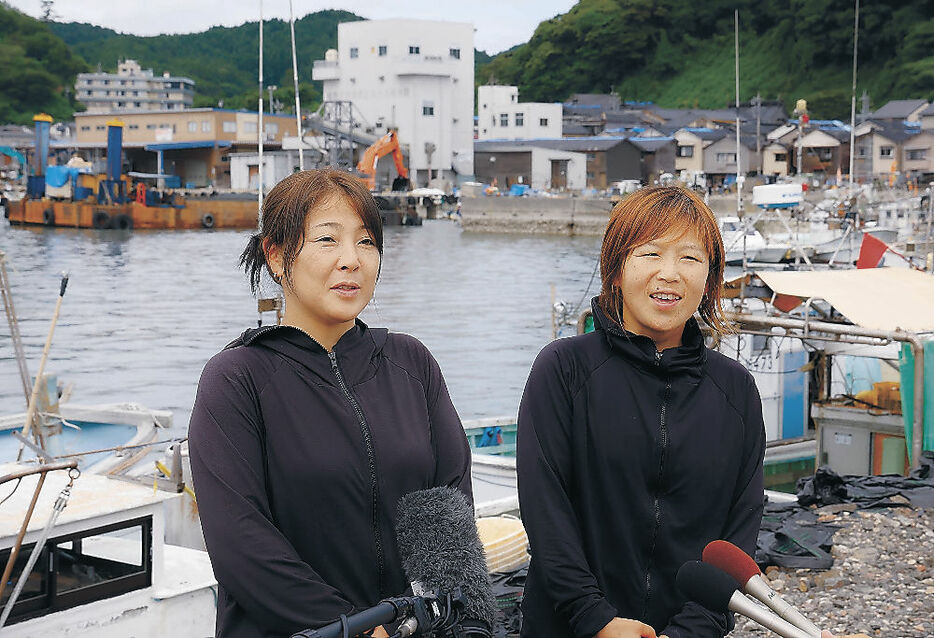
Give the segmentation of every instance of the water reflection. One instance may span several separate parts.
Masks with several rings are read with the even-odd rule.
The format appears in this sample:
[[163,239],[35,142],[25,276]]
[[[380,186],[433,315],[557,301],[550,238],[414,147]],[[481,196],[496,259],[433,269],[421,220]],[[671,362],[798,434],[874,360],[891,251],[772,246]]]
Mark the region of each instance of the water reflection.
[[[74,403],[133,402],[173,411],[178,432],[185,431],[198,377],[205,361],[244,329],[257,324],[256,306],[237,261],[249,233],[245,231],[100,231],[0,226],[0,250],[4,251],[30,370],[35,373],[58,293],[60,271],[69,270],[71,278],[46,370],[75,385]],[[551,335],[551,283],[556,285],[557,297],[576,304],[591,277],[601,239],[471,234],[444,220],[417,228],[386,228],[384,263],[374,302],[363,313],[365,322],[416,335],[432,350],[444,371],[454,402],[463,418],[515,413],[531,361]],[[5,320],[0,323],[0,414],[22,410],[24,401]]]

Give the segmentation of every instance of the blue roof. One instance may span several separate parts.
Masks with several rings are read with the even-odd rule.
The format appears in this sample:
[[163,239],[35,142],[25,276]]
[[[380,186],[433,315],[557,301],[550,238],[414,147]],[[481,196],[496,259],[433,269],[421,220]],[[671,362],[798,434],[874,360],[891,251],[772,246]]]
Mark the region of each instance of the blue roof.
[[203,148],[225,148],[232,145],[232,141],[222,140],[205,140],[203,141],[195,141],[149,144],[144,147],[145,150],[158,152],[159,151],[188,149]]

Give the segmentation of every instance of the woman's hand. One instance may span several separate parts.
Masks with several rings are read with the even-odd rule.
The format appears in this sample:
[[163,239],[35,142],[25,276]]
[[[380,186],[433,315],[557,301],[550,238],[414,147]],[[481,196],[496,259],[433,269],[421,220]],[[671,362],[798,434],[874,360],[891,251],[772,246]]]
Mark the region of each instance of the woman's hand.
[[372,638],[389,638],[388,634],[383,626],[378,626],[373,630],[372,634]]
[[617,617],[613,619],[602,629],[597,633],[595,638],[656,638],[656,633],[652,627],[639,621]]

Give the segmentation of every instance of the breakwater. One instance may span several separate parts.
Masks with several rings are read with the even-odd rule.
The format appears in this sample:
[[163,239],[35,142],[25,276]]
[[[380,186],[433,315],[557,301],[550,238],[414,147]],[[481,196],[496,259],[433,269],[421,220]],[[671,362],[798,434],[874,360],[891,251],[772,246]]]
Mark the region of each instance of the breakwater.
[[605,230],[613,204],[610,200],[573,198],[479,197],[465,197],[461,203],[462,225],[465,231],[479,232],[601,236]]

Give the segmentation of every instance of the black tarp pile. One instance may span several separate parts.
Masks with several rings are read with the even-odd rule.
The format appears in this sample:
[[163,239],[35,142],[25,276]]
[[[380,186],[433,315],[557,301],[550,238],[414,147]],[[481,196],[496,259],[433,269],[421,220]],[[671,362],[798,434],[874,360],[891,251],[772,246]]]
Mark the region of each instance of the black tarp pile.
[[878,476],[842,476],[827,467],[820,467],[814,476],[800,479],[796,487],[798,502],[786,504],[767,503],[757,543],[756,562],[762,567],[773,565],[788,568],[829,569],[834,562],[830,553],[834,533],[840,526],[818,521],[818,516],[810,507],[821,507],[830,505],[851,504],[860,509],[895,507],[934,507],[934,452],[923,452],[919,469],[912,471],[908,477],[896,475]]

